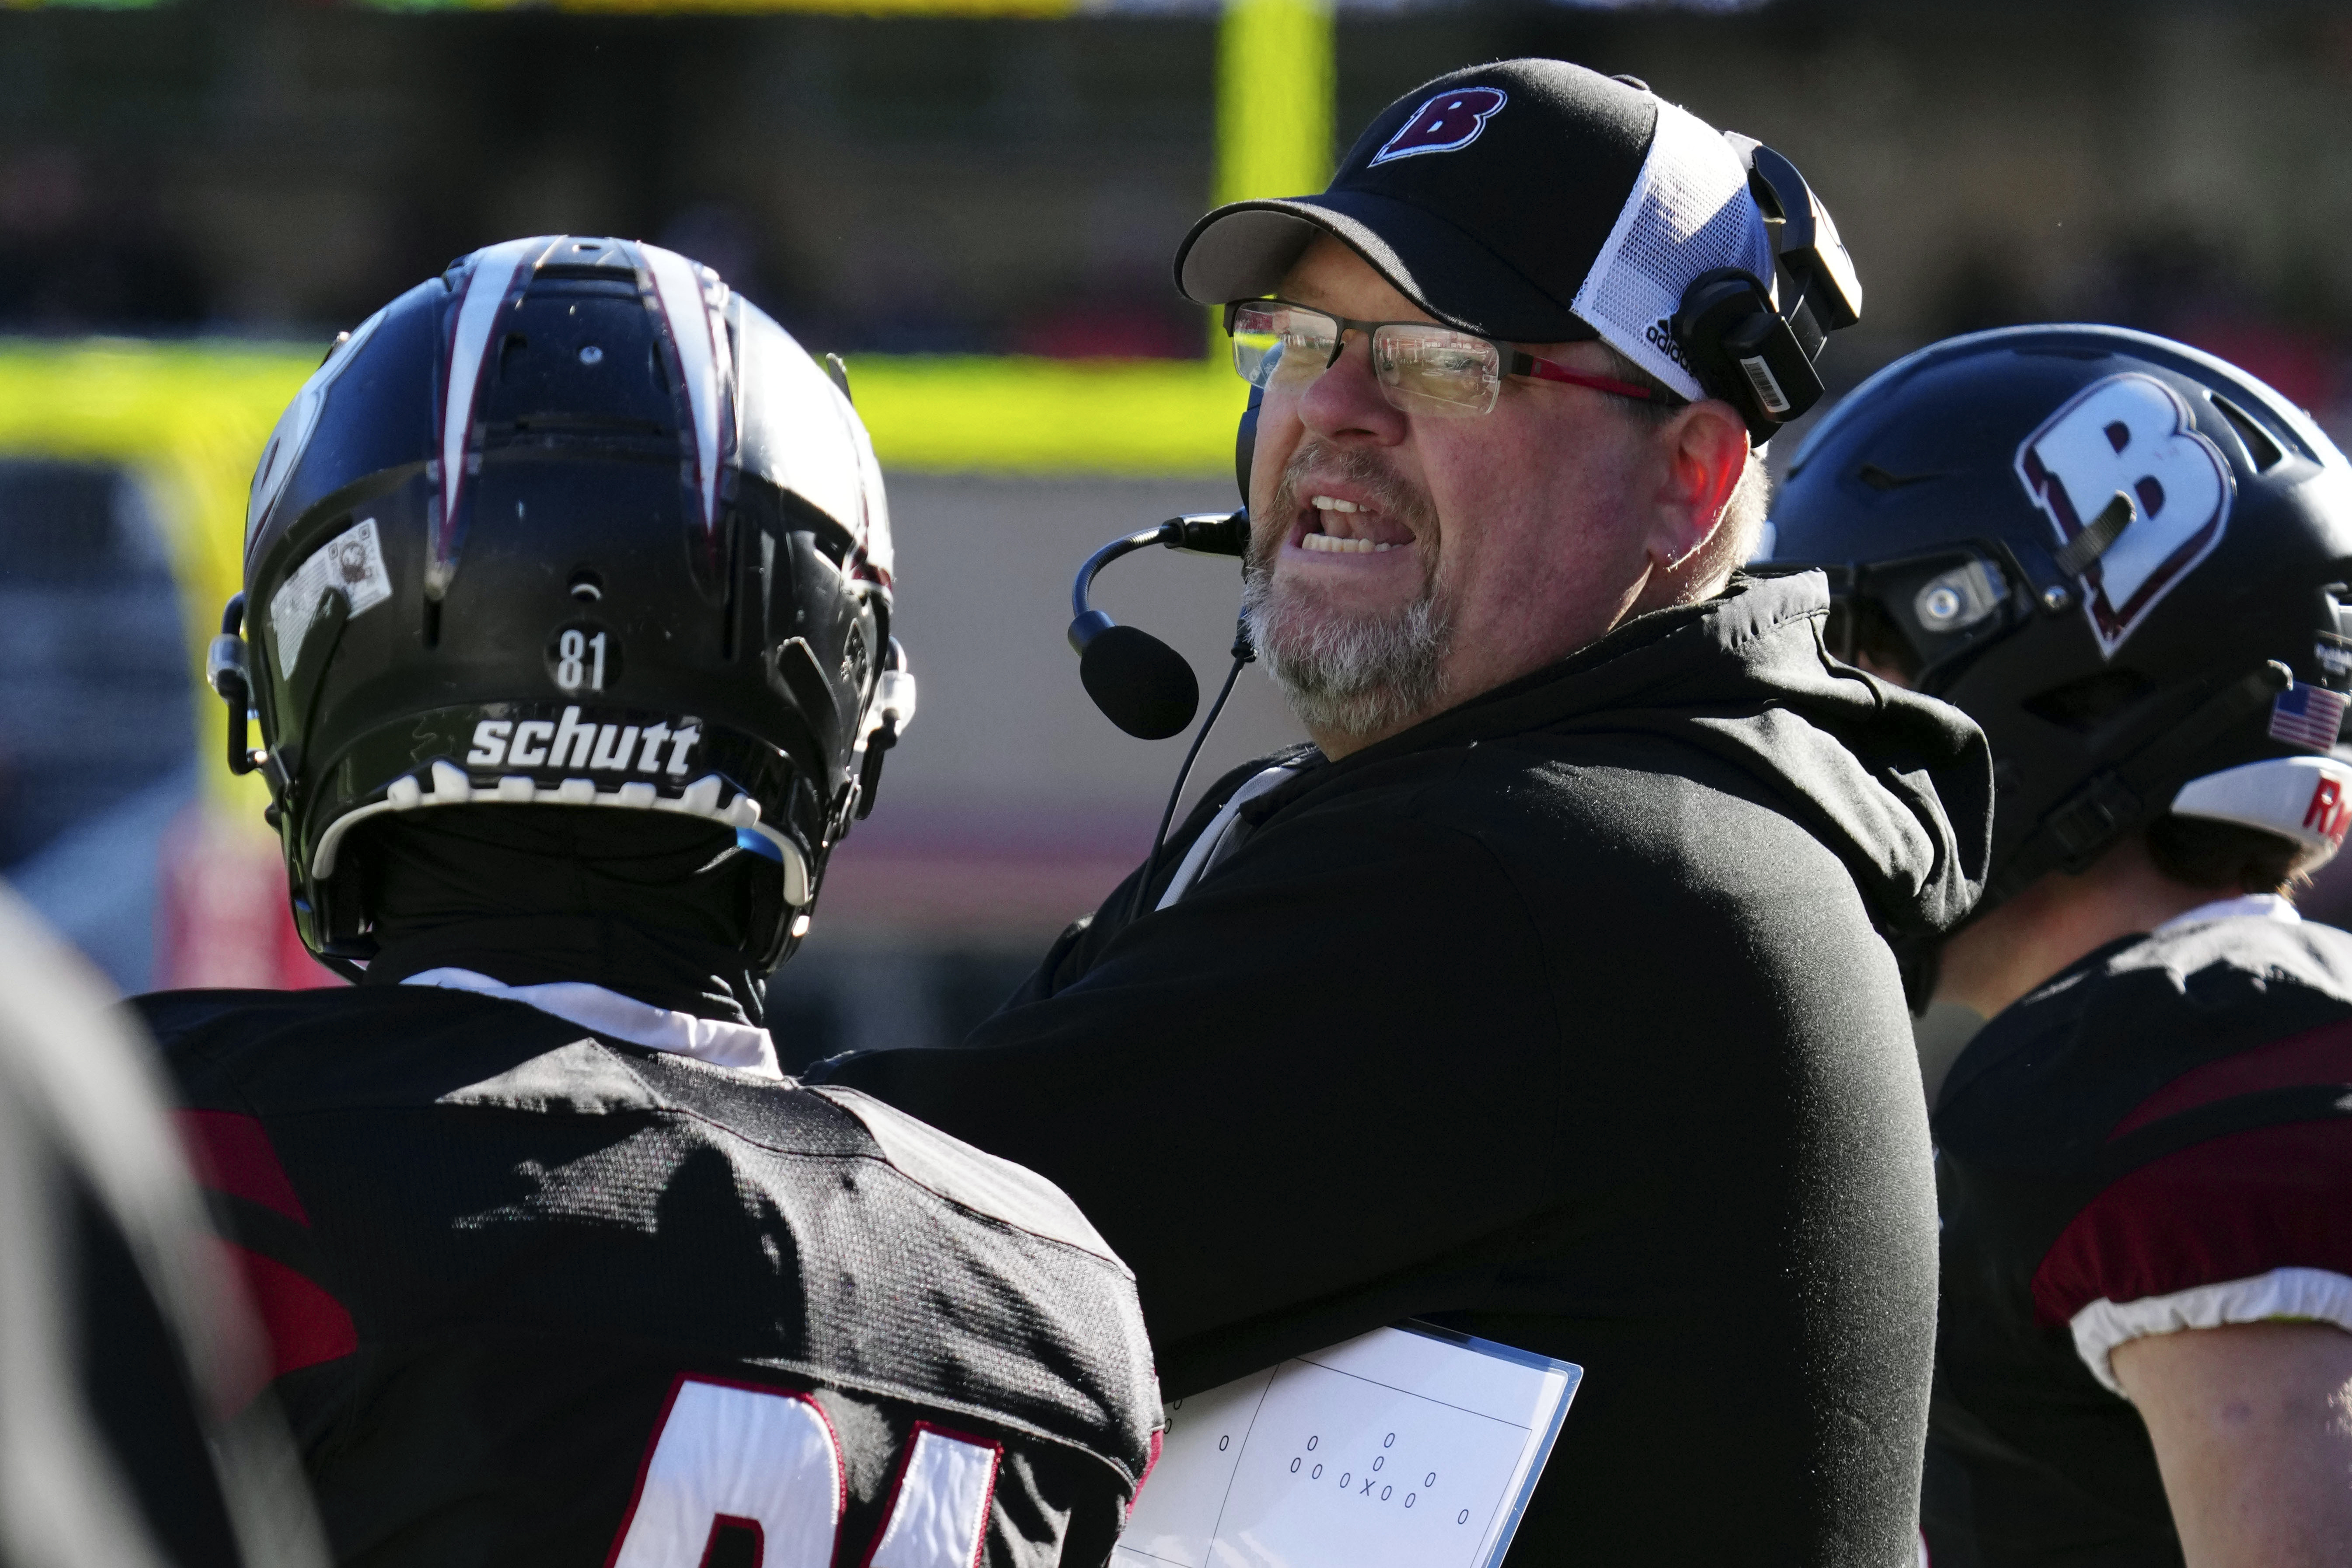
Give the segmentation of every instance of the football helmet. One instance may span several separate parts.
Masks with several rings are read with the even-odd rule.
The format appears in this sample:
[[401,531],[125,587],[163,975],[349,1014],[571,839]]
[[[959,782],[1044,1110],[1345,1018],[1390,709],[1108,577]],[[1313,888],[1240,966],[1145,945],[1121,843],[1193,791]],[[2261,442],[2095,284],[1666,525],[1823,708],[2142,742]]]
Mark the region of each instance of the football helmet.
[[2045,325],[1981,332],[1937,343],[1885,368],[1827,416],[1796,453],[1755,570],[1825,569],[1834,605],[1825,634],[1832,653],[1895,669],[1918,689],[1958,705],[1986,730],[1995,761],[1996,823],[1986,910],[2053,869],[2082,870],[2115,841],[2171,812],[2252,827],[2293,840],[2305,870],[2335,853],[2352,813],[2352,767],[2335,747],[2352,682],[2347,582],[2352,575],[2352,469],[2311,417],[2245,372],[2181,343],[2105,325]]
[[210,665],[230,710],[229,765],[267,780],[302,941],[323,959],[372,955],[362,823],[458,804],[668,813],[701,819],[776,868],[745,941],[748,957],[772,968],[805,931],[831,847],[874,803],[881,758],[913,716],[914,683],[892,631],[891,537],[880,471],[837,360],[825,367],[706,267],[647,243],[565,236],[518,239],[475,251],[344,334],[290,404],[262,455],[249,498],[242,595],[232,601]]

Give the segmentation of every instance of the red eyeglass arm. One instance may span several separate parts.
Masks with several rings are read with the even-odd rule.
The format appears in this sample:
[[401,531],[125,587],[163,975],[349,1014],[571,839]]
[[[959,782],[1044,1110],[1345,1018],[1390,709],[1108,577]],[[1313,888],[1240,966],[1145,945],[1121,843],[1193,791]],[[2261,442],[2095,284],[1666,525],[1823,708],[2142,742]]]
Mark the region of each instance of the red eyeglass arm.
[[1579,385],[1641,401],[1654,401],[1655,395],[1650,389],[1621,380],[1571,370],[1552,362],[1513,350],[1507,370],[1508,374],[1562,384]]

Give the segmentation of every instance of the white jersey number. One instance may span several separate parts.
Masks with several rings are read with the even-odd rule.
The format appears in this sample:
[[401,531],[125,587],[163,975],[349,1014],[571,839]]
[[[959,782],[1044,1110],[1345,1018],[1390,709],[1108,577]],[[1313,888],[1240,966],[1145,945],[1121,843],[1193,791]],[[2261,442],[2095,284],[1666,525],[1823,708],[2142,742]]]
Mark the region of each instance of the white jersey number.
[[[831,1568],[845,1496],[842,1458],[833,1428],[814,1399],[797,1392],[682,1377],[655,1434],[609,1568],[697,1568],[719,1556],[722,1536],[736,1536],[728,1557],[755,1568]],[[918,1423],[883,1531],[869,1559],[871,1568],[977,1568],[1001,1447]]]

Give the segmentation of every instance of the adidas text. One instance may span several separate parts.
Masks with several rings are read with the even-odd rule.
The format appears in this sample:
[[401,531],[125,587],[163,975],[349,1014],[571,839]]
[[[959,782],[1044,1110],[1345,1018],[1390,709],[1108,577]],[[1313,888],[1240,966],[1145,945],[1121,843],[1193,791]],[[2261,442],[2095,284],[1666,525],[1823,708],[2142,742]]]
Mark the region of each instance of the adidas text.
[[1669,321],[1662,319],[1652,323],[1643,335],[1651,345],[1685,370],[1689,370],[1689,365],[1684,349],[1675,337]]

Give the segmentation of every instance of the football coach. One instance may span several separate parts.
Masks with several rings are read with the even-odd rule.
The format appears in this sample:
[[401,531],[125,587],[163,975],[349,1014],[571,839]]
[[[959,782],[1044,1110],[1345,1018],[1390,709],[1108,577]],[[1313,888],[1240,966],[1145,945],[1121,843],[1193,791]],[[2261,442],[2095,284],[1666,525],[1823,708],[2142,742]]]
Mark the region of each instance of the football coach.
[[1832,229],[1781,162],[1625,80],[1542,59],[1456,70],[1392,104],[1365,131],[1325,194],[1223,206],[1192,228],[1175,262],[1186,295],[1228,307],[1238,369],[1259,386],[1245,603],[1257,647],[1315,742],[1237,770],[1209,789],[1142,888],[1130,877],[963,1047],[845,1058],[829,1072],[1064,1185],[1136,1271],[1166,1394],[1180,1397],[1410,1315],[1577,1363],[1585,1377],[1512,1551],[1522,1564],[1910,1564],[1935,1323],[1935,1206],[1904,988],[1887,940],[1947,928],[1969,908],[1986,864],[1991,775],[1981,734],[1957,711],[1881,685],[1823,652],[1824,581],[1740,575],[1765,519],[1760,440],[1793,403],[1833,307],[1795,308],[1791,246],[1843,267]]

